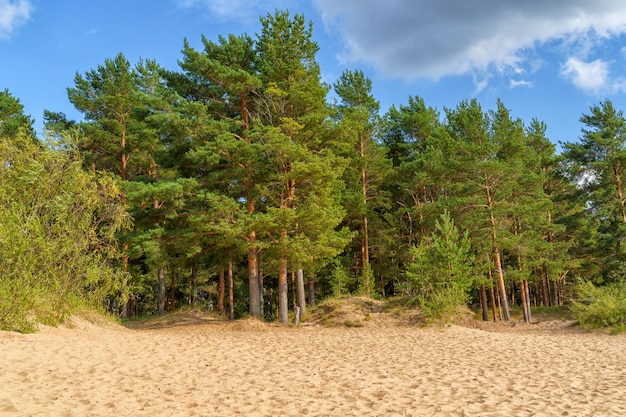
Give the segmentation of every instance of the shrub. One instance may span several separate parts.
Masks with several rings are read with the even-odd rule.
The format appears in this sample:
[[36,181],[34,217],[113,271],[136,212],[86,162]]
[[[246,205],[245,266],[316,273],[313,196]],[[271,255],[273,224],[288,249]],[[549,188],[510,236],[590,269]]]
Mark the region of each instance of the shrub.
[[455,313],[460,305],[465,305],[473,280],[472,270],[473,260],[470,250],[470,242],[467,234],[461,234],[455,225],[449,213],[445,211],[436,223],[436,231],[430,236],[423,239],[421,243],[412,250],[415,261],[409,265],[407,274],[409,281],[407,285],[409,294],[420,307],[424,316],[440,319]]
[[579,321],[581,325],[596,328],[612,328],[614,332],[621,332],[626,330],[626,282],[620,282],[605,286],[596,287],[590,281],[583,281],[578,284],[576,290],[576,297],[572,302],[572,306],[571,310],[575,318]]
[[124,293],[125,275],[112,266],[118,254],[115,248],[114,234],[127,222],[126,212],[120,203],[121,195],[112,179],[83,170],[81,160],[71,147],[58,144],[46,146],[24,137],[0,138],[0,228],[0,330],[34,331],[36,323],[56,324],[77,309],[90,305],[103,305],[104,298],[112,295],[118,296]]

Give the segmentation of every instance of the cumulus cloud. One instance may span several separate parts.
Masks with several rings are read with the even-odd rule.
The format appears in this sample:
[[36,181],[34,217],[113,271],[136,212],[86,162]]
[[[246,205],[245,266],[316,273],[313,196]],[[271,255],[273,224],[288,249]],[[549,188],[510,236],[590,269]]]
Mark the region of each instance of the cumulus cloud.
[[608,67],[608,63],[599,59],[590,62],[586,62],[574,57],[570,57],[562,66],[561,75],[570,80],[578,88],[588,93],[597,94],[607,88],[609,72]]
[[[537,47],[556,42],[569,54],[576,53],[578,57],[587,57],[599,40],[611,38],[626,32],[626,9],[621,2],[610,0],[471,0],[397,0],[385,2],[378,0],[313,0],[328,31],[339,34],[345,45],[344,60],[351,62],[364,62],[375,66],[382,75],[407,79],[426,78],[436,80],[449,75],[471,74],[477,71],[490,71],[520,74],[534,71],[529,56]],[[606,77],[607,68],[598,62],[573,61],[566,63],[562,72],[577,85],[589,91],[599,88],[598,81],[592,81],[593,75]]]
[[10,38],[16,29],[27,22],[30,18],[33,7],[31,3],[27,0],[19,0],[15,1],[9,0],[0,0],[0,39],[6,39]]

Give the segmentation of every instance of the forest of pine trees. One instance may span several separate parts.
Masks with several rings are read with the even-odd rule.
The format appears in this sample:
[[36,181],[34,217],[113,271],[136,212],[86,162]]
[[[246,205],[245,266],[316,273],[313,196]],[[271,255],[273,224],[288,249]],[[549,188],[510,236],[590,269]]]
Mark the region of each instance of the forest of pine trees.
[[[311,25],[304,16],[278,11],[260,18],[261,30],[255,37],[230,34],[215,40],[202,39],[203,50],[195,50],[185,39],[177,71],[166,70],[151,59],[132,64],[121,54],[107,59],[93,70],[76,75],[67,98],[83,116],[83,121],[68,120],[65,114],[45,111],[45,139],[38,138],[18,99],[5,90],[0,96],[0,276],[0,326],[9,328],[39,305],[67,306],[73,298],[89,295],[111,312],[124,317],[162,313],[186,306],[207,307],[231,318],[246,316],[288,323],[290,313],[331,295],[356,294],[371,297],[405,296],[409,302],[437,315],[463,303],[474,305],[484,319],[510,320],[510,309],[516,305],[530,323],[532,307],[592,302],[596,288],[626,288],[626,118],[606,99],[581,116],[581,138],[563,145],[561,155],[546,135],[546,125],[538,119],[523,123],[500,100],[488,111],[475,100],[461,101],[455,108],[433,109],[416,95],[382,115],[370,81],[360,70],[346,70],[333,86],[322,82]],[[625,315],[608,324],[626,323]]]

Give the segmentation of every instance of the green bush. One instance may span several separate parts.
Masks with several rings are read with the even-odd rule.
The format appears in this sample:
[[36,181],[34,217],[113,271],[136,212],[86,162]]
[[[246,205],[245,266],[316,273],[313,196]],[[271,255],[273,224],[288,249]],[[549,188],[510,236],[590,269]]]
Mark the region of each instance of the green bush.
[[459,307],[466,304],[468,296],[468,290],[472,287],[473,277],[472,271],[473,259],[470,248],[470,242],[467,234],[462,234],[455,225],[453,220],[448,212],[444,212],[436,223],[436,231],[413,248],[411,252],[415,261],[409,265],[407,273],[407,293],[422,310],[423,315],[427,318],[442,319],[455,313]]
[[113,267],[117,256],[114,235],[127,221],[127,215],[121,203],[121,194],[112,179],[83,170],[81,160],[70,146],[58,144],[39,144],[25,137],[0,138],[0,253],[0,330],[33,331],[37,323],[55,325],[74,312],[87,306],[103,305],[106,297],[124,294],[125,275]]
[[594,328],[610,328],[616,333],[626,331],[626,282],[621,282],[615,283],[608,286],[602,286],[596,287],[590,282],[584,281],[577,284],[576,296],[572,303],[571,311],[575,318],[579,321],[581,325]]
[[421,310],[424,317],[428,319],[446,319],[456,314],[460,306],[466,305],[467,299],[467,293],[464,289],[456,287],[446,287],[435,289],[424,295],[419,295],[416,300],[418,305]]

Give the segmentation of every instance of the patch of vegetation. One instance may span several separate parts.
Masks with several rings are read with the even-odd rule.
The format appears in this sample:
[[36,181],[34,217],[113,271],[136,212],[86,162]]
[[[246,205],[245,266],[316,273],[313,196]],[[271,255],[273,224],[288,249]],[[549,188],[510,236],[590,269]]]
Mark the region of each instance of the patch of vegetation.
[[461,233],[448,212],[444,211],[435,225],[436,231],[429,236],[423,238],[419,245],[415,246],[412,250],[414,260],[409,266],[407,273],[409,280],[407,291],[412,297],[415,304],[419,306],[424,316],[429,319],[444,320],[455,315],[459,307],[466,304],[468,297],[468,291],[471,287],[473,282],[471,243],[467,233]]
[[2,161],[0,168],[0,243],[0,330],[34,332],[38,324],[57,325],[76,312],[88,308],[102,308],[107,301],[120,301],[124,295],[126,275],[113,267],[119,254],[115,248],[115,233],[127,223],[127,215],[121,203],[121,194],[112,178],[83,170],[82,160],[70,144],[43,144],[21,135],[12,138],[0,137],[0,154]]
[[327,299],[320,303],[311,314],[311,320],[330,327],[340,326],[353,327],[364,327],[366,323],[373,321],[373,315],[377,313],[382,313],[384,309],[384,302],[364,297],[338,297]]
[[572,302],[571,310],[573,315],[579,322],[582,326],[590,328],[609,328],[613,334],[622,333],[626,330],[626,282],[621,282],[615,283],[607,286],[597,287],[590,282],[584,281],[577,285],[576,297]]
[[311,312],[308,322],[329,327],[336,327],[340,326],[351,327],[394,326],[410,326],[421,325],[425,323],[420,310],[409,303],[409,299],[405,297],[393,297],[383,301],[365,297],[347,296],[327,299],[316,306]]

